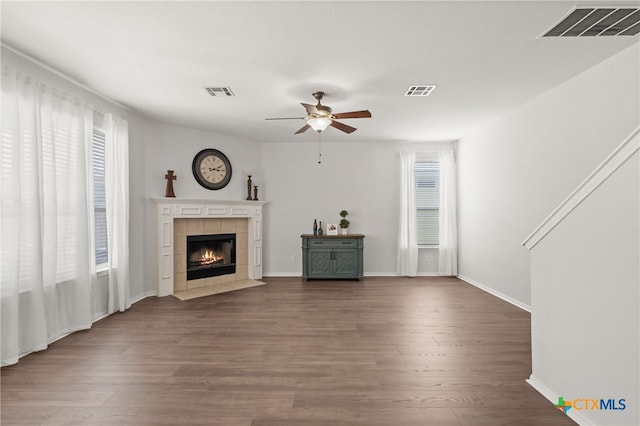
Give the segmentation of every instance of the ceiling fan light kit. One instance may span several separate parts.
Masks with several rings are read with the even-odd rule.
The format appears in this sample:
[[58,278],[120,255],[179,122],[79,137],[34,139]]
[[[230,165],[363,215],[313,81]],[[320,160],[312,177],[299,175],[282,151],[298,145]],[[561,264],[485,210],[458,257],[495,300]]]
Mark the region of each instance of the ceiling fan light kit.
[[307,119],[307,124],[314,130],[318,132],[324,131],[330,125],[332,121],[331,118],[327,117],[315,117]]
[[283,118],[268,118],[265,120],[298,119],[306,119],[306,124],[294,133],[299,134],[306,132],[310,127],[319,133],[325,130],[330,126],[347,133],[351,133],[358,129],[335,120],[337,119],[366,118],[371,118],[371,114],[368,110],[354,111],[350,112],[333,114],[331,108],[320,103],[326,93],[321,91],[317,91],[312,94],[317,101],[316,105],[300,103],[306,109],[307,117]]

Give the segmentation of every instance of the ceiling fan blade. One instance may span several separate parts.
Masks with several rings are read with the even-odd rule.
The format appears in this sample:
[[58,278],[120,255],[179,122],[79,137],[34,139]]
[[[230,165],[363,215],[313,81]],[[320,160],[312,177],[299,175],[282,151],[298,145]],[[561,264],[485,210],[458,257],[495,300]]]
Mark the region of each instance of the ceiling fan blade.
[[304,103],[301,103],[301,104],[306,110],[308,114],[319,114],[319,112],[315,105],[308,104]]
[[299,119],[304,119],[307,117],[286,117],[284,118],[265,118],[265,120],[282,120]]
[[304,126],[294,133],[295,134],[299,134],[303,133],[309,129],[311,127],[307,124],[304,125],[306,126]]
[[331,124],[329,125],[340,130],[347,133],[351,133],[355,131],[357,129],[348,125],[332,120]]
[[355,111],[351,112],[341,113],[334,114],[335,118],[337,119],[358,118],[369,118],[371,117],[371,113],[367,110],[363,110],[359,111]]

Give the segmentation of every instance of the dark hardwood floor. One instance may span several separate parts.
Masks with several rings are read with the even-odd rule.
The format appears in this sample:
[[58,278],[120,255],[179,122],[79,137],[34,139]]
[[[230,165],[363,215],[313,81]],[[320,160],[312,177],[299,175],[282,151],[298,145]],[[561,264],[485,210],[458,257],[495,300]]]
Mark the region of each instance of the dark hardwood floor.
[[358,281],[302,281],[296,278],[265,279],[268,285],[182,302],[172,297],[148,298],[135,304],[130,310],[98,321],[91,330],[75,333],[51,345],[49,349],[24,357],[18,364],[1,369],[1,425],[222,425],[226,426],[343,425],[479,425],[504,426],[576,425],[525,382],[531,373],[530,314],[454,278],[373,278]]

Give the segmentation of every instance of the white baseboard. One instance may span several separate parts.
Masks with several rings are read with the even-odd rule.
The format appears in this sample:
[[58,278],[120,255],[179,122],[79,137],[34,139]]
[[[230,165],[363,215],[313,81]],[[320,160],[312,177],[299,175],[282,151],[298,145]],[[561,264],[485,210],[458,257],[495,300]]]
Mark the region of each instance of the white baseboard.
[[263,271],[263,277],[267,277],[265,278],[272,277],[299,277],[303,276],[301,272],[272,272],[264,273]]
[[[303,275],[298,272],[269,272],[267,273],[263,273],[263,277],[300,277]],[[397,273],[383,272],[367,272],[363,274],[366,277],[401,277]],[[420,272],[416,275],[419,277],[435,277],[442,276],[435,272]]]
[[367,277],[395,277],[400,276],[395,273],[385,272],[364,272],[364,276]]
[[462,275],[458,275],[457,277],[462,280],[472,285],[505,301],[515,306],[528,312],[531,312],[531,307],[498,291],[480,283]]
[[[546,398],[554,405],[558,403],[558,398],[564,395],[560,395],[552,390],[539,380],[532,374],[531,374],[530,378],[525,381]],[[596,426],[596,424],[591,421],[583,415],[577,410],[571,409],[565,414],[581,426]]]
[[[302,272],[263,272],[263,277],[302,277]],[[394,273],[384,272],[367,272],[363,274],[365,277],[369,276],[373,277],[376,276],[383,277],[398,276]]]
[[[302,277],[302,272],[263,272],[263,277]],[[395,273],[381,272],[368,272],[364,273],[364,277],[371,276],[378,276],[382,277],[397,276]]]
[[131,303],[132,305],[146,298],[154,296],[157,296],[157,291],[148,291],[148,292],[137,295],[135,298],[131,299]]
[[524,380],[546,398],[554,404],[556,404],[560,395],[554,392],[549,388],[541,382],[531,373],[529,379]]

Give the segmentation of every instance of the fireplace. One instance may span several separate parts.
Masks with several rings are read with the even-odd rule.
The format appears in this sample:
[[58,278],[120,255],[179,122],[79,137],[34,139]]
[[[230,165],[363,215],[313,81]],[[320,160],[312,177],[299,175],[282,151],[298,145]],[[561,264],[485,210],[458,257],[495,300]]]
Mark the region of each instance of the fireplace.
[[[267,203],[260,201],[237,201],[202,199],[191,199],[152,197],[152,201],[156,203],[157,225],[157,295],[161,297],[184,291],[194,290],[226,283],[250,279],[254,280],[262,278],[262,251],[263,239],[262,232],[263,206]],[[187,236],[206,235],[213,234],[236,234],[236,273],[187,281]]]
[[213,234],[209,235],[199,235],[187,236],[186,266],[187,280],[193,280],[229,274],[234,274],[236,271],[236,234]]

